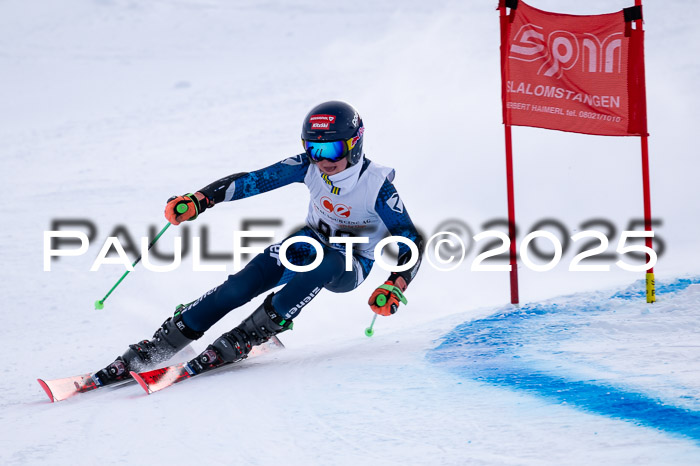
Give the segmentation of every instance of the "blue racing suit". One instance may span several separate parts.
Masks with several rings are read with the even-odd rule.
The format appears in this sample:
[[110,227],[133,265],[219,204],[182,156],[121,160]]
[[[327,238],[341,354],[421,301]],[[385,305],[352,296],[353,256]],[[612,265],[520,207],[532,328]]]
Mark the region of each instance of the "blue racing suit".
[[[279,259],[279,243],[270,246],[251,260],[241,271],[229,276],[225,282],[206,293],[182,311],[182,318],[187,327],[203,333],[229,312],[274,288],[284,285],[272,298],[272,306],[285,320],[291,320],[323,289],[338,293],[348,292],[356,288],[370,272],[374,261],[368,250],[353,250],[353,271],[346,271],[345,246],[329,243],[329,236],[369,236],[374,240],[387,234],[401,236],[414,242],[421,251],[422,242],[392,182],[394,171],[377,165],[363,157],[358,164],[330,177],[321,174],[316,166],[303,153],[254,172],[234,174],[216,181],[199,191],[207,197],[210,206],[223,202],[234,201],[270,191],[294,183],[306,183],[312,195],[306,226],[290,236],[307,236],[321,242],[323,249],[323,260],[314,270],[303,272],[294,272],[284,267]],[[309,265],[316,257],[316,250],[307,242],[298,242],[291,245],[286,252],[287,259],[294,265]],[[418,260],[409,270],[391,274],[390,280],[400,276],[409,284],[420,266],[420,253]],[[406,264],[411,258],[411,251],[405,244],[399,243],[399,264]],[[356,204],[364,202],[369,197],[365,207]]]

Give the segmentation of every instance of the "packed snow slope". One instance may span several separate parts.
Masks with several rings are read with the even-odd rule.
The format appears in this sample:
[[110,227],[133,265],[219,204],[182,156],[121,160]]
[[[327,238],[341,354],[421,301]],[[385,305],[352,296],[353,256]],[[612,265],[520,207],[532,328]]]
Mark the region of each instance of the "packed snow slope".
[[[64,377],[103,367],[131,343],[150,336],[177,304],[195,299],[231,274],[232,236],[249,221],[263,221],[250,229],[273,229],[278,241],[304,221],[308,194],[301,184],[215,208],[196,221],[167,231],[156,248],[172,252],[174,239],[208,238],[208,251],[223,257],[205,264],[223,266],[226,271],[194,271],[191,251],[176,271],[158,274],[139,266],[110,297],[102,311],[92,309],[125,270],[119,264],[90,268],[108,236],[135,241],[166,224],[161,212],[167,197],[195,190],[225,175],[257,169],[298,153],[301,119],[314,104],[336,98],[358,107],[366,124],[365,147],[369,158],[397,169],[395,184],[416,225],[428,236],[446,226],[468,226],[466,240],[506,214],[498,55],[498,24],[495,3],[403,0],[346,2],[182,0],[65,0],[61,2],[6,0],[0,2],[0,159],[5,197],[0,244],[0,292],[3,297],[0,368],[0,464],[74,464],[77,458],[103,463],[154,464],[357,464],[698,464],[698,284],[700,251],[695,127],[698,122],[699,36],[688,0],[645,4],[652,202],[658,245],[664,247],[655,273],[661,286],[658,304],[644,304],[636,275],[612,265],[610,272],[568,273],[574,246],[551,272],[539,273],[520,267],[522,308],[508,306],[508,273],[471,272],[469,266],[483,246],[471,244],[464,264],[451,272],[439,272],[426,263],[407,292],[408,303],[392,318],[378,318],[373,339],[362,336],[372,317],[365,300],[387,274],[377,268],[353,294],[321,293],[282,338],[287,350],[147,397],[135,385],[50,405],[34,379]],[[594,219],[607,232],[613,253],[621,231],[642,215],[639,139],[594,137],[514,127],[517,218],[522,234],[544,219],[557,219],[572,235]],[[94,233],[87,254],[53,260],[50,272],[44,271],[43,236],[55,221],[81,221],[74,229]],[[534,7],[577,14],[616,11],[633,2],[531,0]],[[193,347],[197,352],[259,305],[256,300],[226,317]]]
[[[371,340],[359,335],[332,344],[308,344],[241,363],[232,369],[195,379],[149,396],[135,385],[84,395],[51,406],[33,380],[19,378],[4,389],[3,420],[11,427],[3,437],[3,464],[73,464],[77,455],[108,463],[123,463],[190,464],[193,460],[210,464],[482,464],[511,465],[611,464],[692,465],[700,462],[700,445],[698,392],[697,311],[700,301],[700,278],[678,280],[660,288],[660,301],[651,309],[640,300],[640,283],[621,291],[577,294],[517,308],[486,309],[452,315],[413,329],[397,331],[382,326]],[[92,354],[80,362],[55,357],[62,369],[98,361]],[[45,363],[44,372],[59,371]]]
[[486,318],[465,322],[445,336],[438,347],[427,354],[430,360],[446,366],[463,376],[495,385],[523,391],[581,409],[683,435],[700,442],[700,424],[697,345],[691,343],[697,338],[698,330],[694,324],[700,292],[700,279],[681,279],[658,287],[663,302],[651,312],[647,307],[633,303],[645,295],[642,283],[612,295],[605,293],[593,293],[526,305],[517,310],[509,309],[495,313]]

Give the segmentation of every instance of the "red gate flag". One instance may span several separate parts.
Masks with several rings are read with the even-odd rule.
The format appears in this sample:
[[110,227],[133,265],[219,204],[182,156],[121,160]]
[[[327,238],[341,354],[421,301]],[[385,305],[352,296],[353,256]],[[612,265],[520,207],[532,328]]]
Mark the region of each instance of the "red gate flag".
[[643,29],[633,29],[629,9],[609,14],[581,16],[545,12],[518,1],[508,16],[503,16],[502,41],[502,74],[503,118],[506,125],[530,126],[579,133],[613,136],[647,136],[643,44]]

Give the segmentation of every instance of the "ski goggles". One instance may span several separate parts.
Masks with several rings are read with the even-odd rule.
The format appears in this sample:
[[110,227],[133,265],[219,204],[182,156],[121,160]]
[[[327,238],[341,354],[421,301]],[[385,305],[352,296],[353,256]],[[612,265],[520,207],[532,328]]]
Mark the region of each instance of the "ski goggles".
[[358,134],[350,139],[335,141],[324,141],[302,140],[303,148],[313,163],[319,162],[323,160],[327,160],[331,162],[338,162],[348,155],[362,137],[364,130],[361,126]]
[[350,145],[354,138],[349,140],[331,141],[316,141],[302,140],[303,146],[306,153],[313,162],[319,162],[323,160],[327,160],[331,162],[338,162],[347,156],[354,144]]

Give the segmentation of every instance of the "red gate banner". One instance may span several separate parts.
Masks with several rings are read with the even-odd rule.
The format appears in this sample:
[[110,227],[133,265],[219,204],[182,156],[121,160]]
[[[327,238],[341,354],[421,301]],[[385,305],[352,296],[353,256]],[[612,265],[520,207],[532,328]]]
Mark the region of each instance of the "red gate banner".
[[612,14],[581,16],[561,14],[542,11],[519,1],[509,15],[503,17],[502,57],[504,124],[537,127],[579,133],[613,136],[647,135],[643,45],[643,30],[632,28],[632,22],[626,22],[624,10]]

